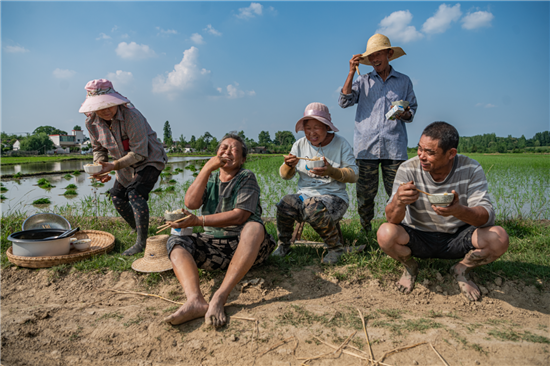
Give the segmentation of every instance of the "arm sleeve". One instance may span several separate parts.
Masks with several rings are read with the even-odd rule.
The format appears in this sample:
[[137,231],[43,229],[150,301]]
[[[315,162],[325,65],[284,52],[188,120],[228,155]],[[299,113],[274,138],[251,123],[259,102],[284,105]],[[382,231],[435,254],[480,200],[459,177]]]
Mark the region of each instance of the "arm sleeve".
[[338,103],[342,108],[346,108],[352,106],[357,103],[359,95],[360,87],[360,83],[361,77],[359,77],[352,85],[352,93],[350,94],[343,94],[341,88]]
[[243,178],[243,182],[240,184],[235,201],[234,206],[235,209],[240,209],[248,211],[254,214],[256,210],[258,204],[260,193],[260,188],[254,175],[251,171],[247,176]]
[[100,162],[108,162],[108,150],[101,145],[98,140],[93,126],[91,126],[91,122],[96,118],[96,114],[92,113],[87,119],[85,123],[89,133],[90,137],[90,141],[92,146],[93,158],[93,163]]
[[336,180],[345,183],[356,183],[358,179],[359,170],[350,144],[346,140],[342,138],[342,161],[341,168],[337,168],[331,167],[327,173],[331,177]]
[[495,213],[488,192],[488,184],[484,173],[480,164],[474,171],[472,176],[468,185],[468,197],[467,199],[468,207],[475,207],[480,206],[486,209],[489,215],[488,221],[483,225],[479,226],[482,227],[494,226],[495,222]]
[[[136,109],[128,109],[125,113],[125,128],[129,141],[130,151],[144,158],[148,158],[148,136],[146,127],[147,123],[145,117]],[[137,161],[144,160],[142,159]]]
[[115,161],[114,160],[115,170],[117,170],[128,167],[141,161],[144,160],[144,157],[137,154],[131,151],[129,153],[120,159],[119,159]]

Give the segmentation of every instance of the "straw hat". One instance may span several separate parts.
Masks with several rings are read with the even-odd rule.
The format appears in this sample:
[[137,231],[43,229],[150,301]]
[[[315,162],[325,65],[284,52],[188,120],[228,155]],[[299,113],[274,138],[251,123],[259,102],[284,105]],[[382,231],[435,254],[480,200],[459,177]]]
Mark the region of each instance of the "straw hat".
[[129,100],[114,90],[112,83],[106,79],[99,79],[91,81],[86,84],[85,89],[87,91],[87,95],[86,99],[81,106],[78,113],[88,113],[123,104],[130,103]]
[[173,268],[170,260],[168,256],[166,245],[169,235],[160,235],[158,236],[154,236],[147,239],[144,257],[136,260],[132,264],[132,268],[136,271],[150,273],[167,271]]
[[296,123],[295,130],[297,132],[304,130],[304,120],[315,119],[329,126],[329,131],[339,132],[339,131],[336,127],[332,122],[328,107],[321,103],[314,102],[309,104],[306,108],[304,112],[304,116]]
[[367,45],[366,52],[362,54],[362,57],[359,62],[366,65],[372,65],[369,61],[367,56],[376,52],[387,49],[392,49],[394,52],[391,58],[389,59],[390,61],[398,58],[406,54],[401,47],[392,47],[389,38],[381,34],[376,34],[369,38]]

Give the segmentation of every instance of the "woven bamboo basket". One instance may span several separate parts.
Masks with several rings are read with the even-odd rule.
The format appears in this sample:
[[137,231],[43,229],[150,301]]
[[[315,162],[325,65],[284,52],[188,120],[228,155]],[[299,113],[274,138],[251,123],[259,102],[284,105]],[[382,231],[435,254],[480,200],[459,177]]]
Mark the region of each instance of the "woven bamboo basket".
[[91,239],[91,243],[90,248],[85,251],[79,251],[72,248],[68,255],[54,256],[28,257],[13,255],[11,246],[6,252],[8,259],[11,263],[21,267],[36,268],[46,268],[58,265],[71,263],[83,260],[91,257],[97,255],[110,252],[114,248],[115,238],[112,234],[106,232],[94,230],[84,230],[77,232],[74,236],[78,239]]

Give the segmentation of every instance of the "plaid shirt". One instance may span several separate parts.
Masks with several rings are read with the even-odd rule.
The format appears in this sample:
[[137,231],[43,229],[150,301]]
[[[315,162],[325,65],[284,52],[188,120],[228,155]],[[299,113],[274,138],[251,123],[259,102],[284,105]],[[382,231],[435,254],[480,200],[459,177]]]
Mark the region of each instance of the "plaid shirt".
[[211,173],[203,197],[203,205],[201,211],[202,215],[209,215],[222,212],[227,212],[236,209],[241,209],[253,213],[243,225],[235,226],[230,226],[221,228],[215,227],[205,227],[205,233],[217,238],[238,237],[246,222],[251,221],[263,223],[261,218],[262,210],[260,202],[260,189],[255,176],[250,170],[241,169],[234,178],[227,182],[221,182],[219,178],[219,170],[215,172]]
[[[140,171],[147,166],[152,166],[159,170],[163,170],[167,161],[167,157],[162,145],[157,136],[143,115],[135,108],[120,105],[109,127],[106,122],[95,113],[91,113],[85,123],[90,135],[92,145],[94,162],[103,161],[108,161],[109,154],[116,160],[120,159],[131,151],[145,159],[129,167],[117,170],[116,177],[120,184],[126,187],[131,183],[135,173]],[[129,143],[129,150],[125,151],[122,141],[128,139]]]
[[[411,80],[405,75],[396,71],[392,68],[385,82],[375,71],[359,76],[353,84],[351,94],[340,93],[339,104],[343,109],[357,104],[354,134],[354,151],[356,159],[379,160],[377,159],[408,160],[407,145],[408,141],[406,127],[406,123],[412,122],[417,109],[417,103]],[[384,116],[392,107],[391,103],[400,100],[408,101],[412,115],[410,120],[389,120]]]

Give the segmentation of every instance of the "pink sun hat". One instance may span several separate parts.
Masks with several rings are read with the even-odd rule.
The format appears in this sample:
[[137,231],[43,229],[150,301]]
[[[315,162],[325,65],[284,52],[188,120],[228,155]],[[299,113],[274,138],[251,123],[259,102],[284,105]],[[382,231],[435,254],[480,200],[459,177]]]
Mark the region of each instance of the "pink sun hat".
[[303,131],[304,129],[304,121],[311,119],[315,119],[329,126],[329,131],[339,132],[339,131],[336,127],[332,122],[328,107],[321,103],[315,102],[309,104],[306,108],[304,112],[304,117],[299,120],[296,124],[295,129],[296,132]]
[[97,79],[88,82],[85,87],[87,94],[86,99],[79,109],[79,113],[88,113],[123,104],[130,103],[129,100],[114,90],[112,83],[106,79]]

